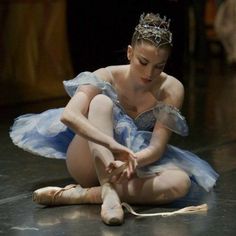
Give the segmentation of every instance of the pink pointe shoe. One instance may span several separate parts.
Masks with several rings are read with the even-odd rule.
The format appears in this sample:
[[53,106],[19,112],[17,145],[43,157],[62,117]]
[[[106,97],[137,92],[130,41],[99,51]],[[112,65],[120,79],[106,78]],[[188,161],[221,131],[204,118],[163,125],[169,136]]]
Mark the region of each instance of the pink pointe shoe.
[[85,203],[86,195],[88,189],[83,188],[79,185],[68,185],[63,188],[57,187],[47,187],[41,188],[33,192],[33,196],[32,197],[33,201],[39,204],[48,206],[59,205],[64,205],[81,204]]
[[108,225],[121,225],[123,223],[124,219],[124,213],[122,208],[121,205],[117,205],[111,208],[112,207],[104,207],[104,205],[102,205],[101,213],[101,217],[104,223]]
[[101,210],[101,217],[104,223],[108,225],[120,225],[123,223],[124,219],[124,212],[121,205],[119,198],[116,192],[110,184],[107,183],[102,186],[102,194],[103,204]]

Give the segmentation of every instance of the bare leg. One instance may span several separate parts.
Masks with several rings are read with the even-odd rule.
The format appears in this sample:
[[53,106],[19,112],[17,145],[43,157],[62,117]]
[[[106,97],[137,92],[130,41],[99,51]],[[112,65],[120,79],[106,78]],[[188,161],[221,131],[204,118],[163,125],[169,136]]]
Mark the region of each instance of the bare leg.
[[[177,169],[175,170],[165,170],[154,177],[150,178],[141,178],[135,177],[128,181],[121,184],[115,184],[114,186],[121,200],[130,204],[158,204],[169,203],[174,201],[181,197],[186,195],[190,187],[190,180],[187,174],[183,171]],[[68,186],[66,188],[52,187],[48,187],[36,190],[34,195],[35,201],[41,204],[46,205],[76,204],[93,204],[102,203],[102,187],[99,186],[90,188],[82,188],[78,185],[74,185],[74,187]],[[62,193],[57,197],[55,199],[55,193]]]
[[171,170],[165,170],[161,172],[154,177],[148,178],[141,178],[135,177],[126,183],[118,184],[116,186],[117,191],[122,201],[132,204],[160,204],[169,203],[182,197],[186,195],[189,190],[191,183],[188,175],[183,171],[179,169],[175,169]]
[[67,168],[70,174],[77,183],[78,183],[83,187],[91,187],[100,185],[98,180],[93,161],[93,159],[90,152],[88,142],[87,140],[80,136],[76,135],[70,144],[67,153],[67,158],[66,160]]

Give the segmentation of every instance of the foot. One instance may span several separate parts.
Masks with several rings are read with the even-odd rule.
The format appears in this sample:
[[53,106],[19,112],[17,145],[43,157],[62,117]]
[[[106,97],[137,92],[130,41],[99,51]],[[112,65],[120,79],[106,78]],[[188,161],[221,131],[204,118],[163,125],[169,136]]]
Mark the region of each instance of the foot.
[[102,186],[102,196],[103,202],[101,210],[101,217],[104,223],[108,225],[121,225],[123,222],[124,217],[124,213],[118,195],[114,189],[110,184],[107,183]]
[[55,205],[65,205],[80,204],[87,203],[86,201],[86,197],[88,189],[84,188],[83,188],[79,185],[69,185],[63,188],[57,187],[47,187],[41,188],[33,192],[33,196],[32,197],[34,202],[38,203],[38,204],[50,206]]

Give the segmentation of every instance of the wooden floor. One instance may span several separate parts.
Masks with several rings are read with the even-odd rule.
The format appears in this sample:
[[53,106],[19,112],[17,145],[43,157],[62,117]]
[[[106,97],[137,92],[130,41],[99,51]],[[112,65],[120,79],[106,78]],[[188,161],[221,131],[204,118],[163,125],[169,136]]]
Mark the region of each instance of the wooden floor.
[[140,218],[131,215],[126,211],[125,216],[125,223],[118,227],[109,227],[100,222],[100,205],[79,205],[48,208],[37,205],[31,201],[32,191],[40,187],[51,185],[63,186],[73,182],[66,169],[64,161],[42,158],[26,152],[13,145],[8,135],[9,129],[15,117],[25,113],[40,112],[50,108],[64,106],[69,98],[63,98],[51,101],[45,101],[41,103],[27,104],[2,108],[0,120],[0,223],[0,235],[51,235],[97,235],[109,236],[134,235],[188,236],[197,235],[225,235],[235,235],[236,231],[236,124],[236,70],[225,66],[219,59],[211,59],[205,70],[197,70],[193,62],[185,73],[184,82],[186,90],[186,97],[182,113],[186,116],[190,129],[189,137],[183,138],[173,135],[171,143],[185,149],[193,151],[211,164],[221,176],[213,192],[207,193],[200,189],[189,196],[173,204],[164,206],[133,206],[136,211],[143,213],[170,211],[186,206],[207,203],[209,207],[207,214],[184,215],[165,218],[160,217]]

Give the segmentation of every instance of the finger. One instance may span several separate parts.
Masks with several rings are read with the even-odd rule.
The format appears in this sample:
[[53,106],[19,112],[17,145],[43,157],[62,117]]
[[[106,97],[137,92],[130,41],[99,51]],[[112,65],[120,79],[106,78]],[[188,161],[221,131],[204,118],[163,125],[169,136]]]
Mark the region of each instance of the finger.
[[123,181],[124,177],[123,175],[125,174],[122,172],[118,174],[114,177],[116,177],[115,182],[117,183],[121,183]]
[[111,173],[115,168],[113,163],[111,163],[106,167],[106,171],[109,173]]
[[[119,165],[120,164],[114,163],[113,162],[112,169],[111,174],[110,172],[108,178],[111,179],[113,175],[114,176],[119,176],[127,167],[127,164],[129,163],[125,163],[119,166]],[[118,166],[119,167],[115,167],[114,165]],[[120,177],[116,177],[118,178]],[[114,169],[113,167],[114,166]]]
[[116,182],[118,183],[122,183],[126,178],[127,180],[127,171],[125,170],[118,176],[116,177],[118,177]]
[[138,163],[137,162],[137,158],[136,156],[133,160],[133,165],[134,171],[136,168]]
[[131,161],[133,160],[129,161],[129,167],[128,165],[129,169],[129,176],[130,178],[130,173],[133,173],[134,171],[133,161]]
[[137,166],[137,160],[135,158],[131,158],[129,164],[129,168],[131,173],[133,173],[135,170]]
[[118,169],[121,165],[118,163],[114,161],[110,163],[109,163],[107,167],[107,169],[109,169],[113,170]]
[[117,181],[117,176],[112,175],[109,179],[109,182],[112,183],[116,183]]

